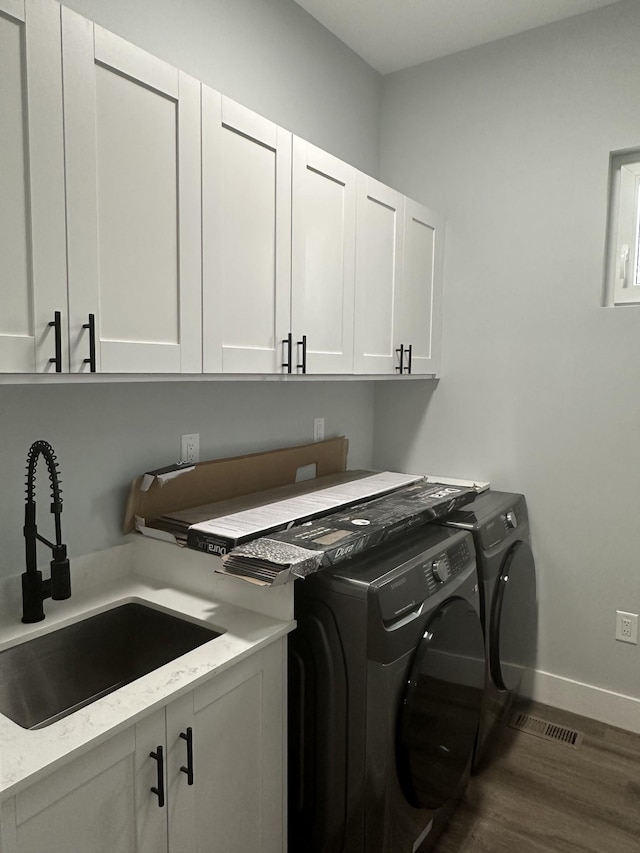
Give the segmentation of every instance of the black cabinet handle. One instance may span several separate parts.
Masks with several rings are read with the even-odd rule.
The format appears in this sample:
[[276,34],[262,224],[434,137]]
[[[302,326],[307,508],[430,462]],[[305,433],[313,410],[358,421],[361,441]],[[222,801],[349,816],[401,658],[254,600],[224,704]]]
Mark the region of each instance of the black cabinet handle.
[[399,364],[395,368],[396,372],[403,373],[404,365],[404,346],[402,343],[399,348],[396,349],[396,352],[399,356]]
[[288,337],[282,340],[283,348],[284,353],[284,347],[287,347],[287,359],[280,366],[284,368],[288,368],[286,372],[290,374],[292,371],[292,348],[293,344],[291,331],[288,335]]
[[297,364],[296,366],[298,369],[302,369],[302,373],[306,375],[306,365],[307,343],[307,338],[304,334],[301,341],[297,341],[296,343],[299,348],[300,344],[302,347],[302,362]]
[[187,775],[187,785],[193,785],[194,781],[193,752],[193,735],[191,727],[187,727],[185,732],[180,732],[180,737],[186,741],[187,758],[187,762],[186,766],[181,766],[179,770]]
[[161,809],[165,804],[164,773],[164,766],[163,747],[158,744],[157,751],[148,754],[157,762],[157,786],[149,788],[151,792],[157,795],[158,799],[158,805]]
[[48,326],[54,328],[55,340],[55,356],[49,359],[49,363],[55,364],[55,372],[60,373],[62,370],[62,352],[61,329],[61,311],[54,311],[54,320],[48,323]]
[[406,370],[407,374],[411,374],[412,370],[412,344],[409,344],[404,352],[408,355],[408,362]]
[[90,372],[96,372],[96,353],[95,330],[95,314],[88,314],[88,323],[83,324],[83,328],[89,330],[89,357],[84,359],[83,363],[90,365]]

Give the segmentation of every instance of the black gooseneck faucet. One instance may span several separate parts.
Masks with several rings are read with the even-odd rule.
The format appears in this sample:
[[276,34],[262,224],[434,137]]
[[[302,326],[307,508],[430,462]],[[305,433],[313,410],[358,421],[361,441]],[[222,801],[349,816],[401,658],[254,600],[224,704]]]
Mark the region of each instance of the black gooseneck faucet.
[[[66,546],[62,542],[60,517],[62,510],[61,491],[56,456],[50,443],[39,439],[31,445],[27,457],[27,471],[25,517],[24,531],[26,559],[26,570],[22,575],[23,623],[38,622],[45,618],[43,603],[45,599],[50,597],[54,600],[68,599],[71,595],[70,576],[70,569]],[[48,469],[52,496],[51,511],[55,519],[55,545],[38,533],[36,524],[35,479],[36,465],[41,455],[44,459]],[[43,580],[42,573],[37,567],[37,540],[50,547],[53,555],[50,565],[50,579]]]

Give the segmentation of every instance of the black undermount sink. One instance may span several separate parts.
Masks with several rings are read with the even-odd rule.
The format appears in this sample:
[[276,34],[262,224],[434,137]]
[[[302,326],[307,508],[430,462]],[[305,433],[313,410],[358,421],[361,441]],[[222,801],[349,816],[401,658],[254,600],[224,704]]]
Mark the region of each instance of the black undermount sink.
[[219,636],[221,632],[141,604],[129,603],[120,606],[0,652],[0,712],[25,729],[37,729],[46,726]]

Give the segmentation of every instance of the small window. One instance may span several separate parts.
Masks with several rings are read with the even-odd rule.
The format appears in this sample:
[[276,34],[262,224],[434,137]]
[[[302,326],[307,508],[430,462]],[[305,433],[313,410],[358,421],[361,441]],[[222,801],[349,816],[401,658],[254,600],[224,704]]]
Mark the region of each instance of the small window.
[[639,304],[640,298],[640,149],[630,152],[612,153],[610,163],[610,185],[606,280],[606,305]]

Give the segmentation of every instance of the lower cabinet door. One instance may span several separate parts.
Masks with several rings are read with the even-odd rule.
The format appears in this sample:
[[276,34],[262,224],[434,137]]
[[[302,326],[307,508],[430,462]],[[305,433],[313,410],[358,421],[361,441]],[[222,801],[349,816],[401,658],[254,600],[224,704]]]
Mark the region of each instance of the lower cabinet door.
[[[137,853],[135,784],[136,744],[135,731],[132,727],[31,786],[3,805],[3,853],[119,853]],[[9,814],[13,809],[14,821]]]
[[[283,685],[284,646],[281,640],[217,676],[203,686],[167,707],[167,725],[169,821],[169,850],[173,853],[280,853],[285,849],[283,828],[284,776],[283,745],[284,724]],[[191,738],[193,761],[189,761],[188,738]],[[189,765],[193,770],[193,784],[189,785]]]
[[139,722],[135,727],[135,805],[136,827],[136,853],[168,853],[167,827],[169,808],[167,792],[167,752],[165,738],[165,709],[161,708]]

